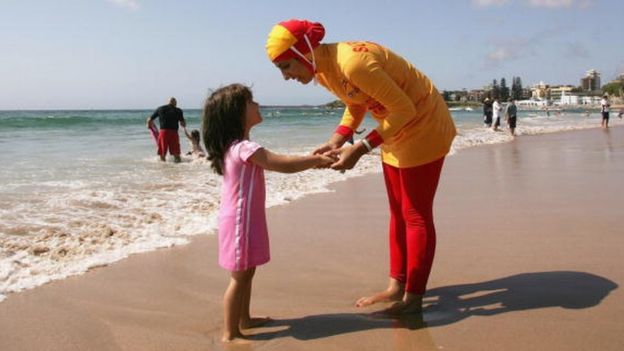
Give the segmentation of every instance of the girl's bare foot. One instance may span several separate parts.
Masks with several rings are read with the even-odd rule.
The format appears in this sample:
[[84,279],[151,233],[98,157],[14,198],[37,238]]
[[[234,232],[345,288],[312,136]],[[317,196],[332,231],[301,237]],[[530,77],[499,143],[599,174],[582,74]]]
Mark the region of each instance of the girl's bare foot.
[[246,329],[255,328],[263,326],[272,321],[273,320],[269,317],[253,317],[245,320],[241,320],[239,325],[241,329]]
[[387,289],[383,291],[367,297],[363,297],[357,300],[355,306],[358,307],[363,307],[371,305],[381,301],[391,301],[400,300],[404,293],[404,284],[403,284],[396,280],[391,278],[389,285]]

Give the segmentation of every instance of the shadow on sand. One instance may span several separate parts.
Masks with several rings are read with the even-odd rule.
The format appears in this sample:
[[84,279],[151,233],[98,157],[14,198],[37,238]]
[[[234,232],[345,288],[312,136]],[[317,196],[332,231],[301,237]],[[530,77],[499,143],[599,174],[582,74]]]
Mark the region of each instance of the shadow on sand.
[[292,337],[299,340],[311,340],[359,331],[384,328],[401,328],[414,330],[451,324],[472,316],[489,316],[517,311],[554,307],[570,309],[582,309],[598,305],[610,292],[618,287],[613,281],[590,273],[567,271],[554,271],[550,272],[525,273],[479,283],[448,286],[436,288],[426,292],[422,314],[392,319],[378,314],[348,313],[312,315],[301,318],[274,320],[268,327],[282,327],[278,331],[262,332],[249,337],[253,340],[265,340],[283,337]]

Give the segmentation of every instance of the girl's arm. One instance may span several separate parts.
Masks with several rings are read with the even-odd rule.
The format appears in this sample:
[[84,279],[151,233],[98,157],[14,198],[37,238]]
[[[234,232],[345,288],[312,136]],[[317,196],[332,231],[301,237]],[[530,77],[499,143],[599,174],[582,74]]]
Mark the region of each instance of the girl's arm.
[[185,126],[184,125],[183,130],[186,136],[189,140],[193,141],[193,140],[190,134],[187,130]]
[[263,148],[260,148],[249,157],[249,160],[260,167],[269,170],[284,173],[294,173],[303,171],[315,167],[323,165],[329,165],[336,161],[334,158],[324,155],[312,155],[300,156],[275,154]]

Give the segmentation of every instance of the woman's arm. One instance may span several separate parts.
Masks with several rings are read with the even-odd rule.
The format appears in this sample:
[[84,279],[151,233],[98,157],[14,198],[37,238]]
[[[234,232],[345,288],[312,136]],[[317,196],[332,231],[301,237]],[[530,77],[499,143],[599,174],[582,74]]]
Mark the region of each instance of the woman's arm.
[[363,105],[347,105],[345,109],[340,123],[335,132],[326,143],[322,144],[313,151],[313,154],[322,154],[331,151],[337,150],[353,136],[354,132],[361,123],[367,110],[367,107]]
[[329,156],[320,154],[301,156],[275,154],[263,148],[260,148],[249,157],[250,161],[264,169],[284,173],[294,173],[303,171],[315,167],[325,165],[329,165],[336,161],[336,159]]
[[344,65],[344,73],[354,86],[358,88],[364,93],[372,98],[387,110],[388,114],[367,137],[374,148],[387,139],[395,135],[409,122],[423,117],[422,112],[418,113],[412,100],[373,57],[354,57]]

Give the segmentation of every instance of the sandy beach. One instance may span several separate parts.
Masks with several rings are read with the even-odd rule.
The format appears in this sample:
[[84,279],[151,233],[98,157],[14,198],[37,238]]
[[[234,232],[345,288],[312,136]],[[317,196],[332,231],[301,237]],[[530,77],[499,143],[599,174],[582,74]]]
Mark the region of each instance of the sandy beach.
[[386,287],[388,267],[386,233],[388,210],[381,174],[356,178],[334,184],[332,193],[312,195],[268,210],[272,261],[257,270],[252,301],[254,314],[270,316],[276,320],[264,328],[247,331],[251,336],[248,345],[222,345],[220,340],[222,321],[222,296],[229,275],[217,265],[217,239],[212,236],[197,237],[188,245],[133,256],[113,265],[94,269],[85,274],[12,295],[0,304],[0,350],[426,350],[624,350],[624,295],[620,286],[624,281],[624,226],[621,222],[624,166],[624,127],[607,130],[597,129],[516,138],[513,142],[468,149],[447,158],[436,199],[437,249],[423,316],[399,319],[383,318],[372,313],[386,306],[382,304],[359,310],[352,305],[357,298]]

